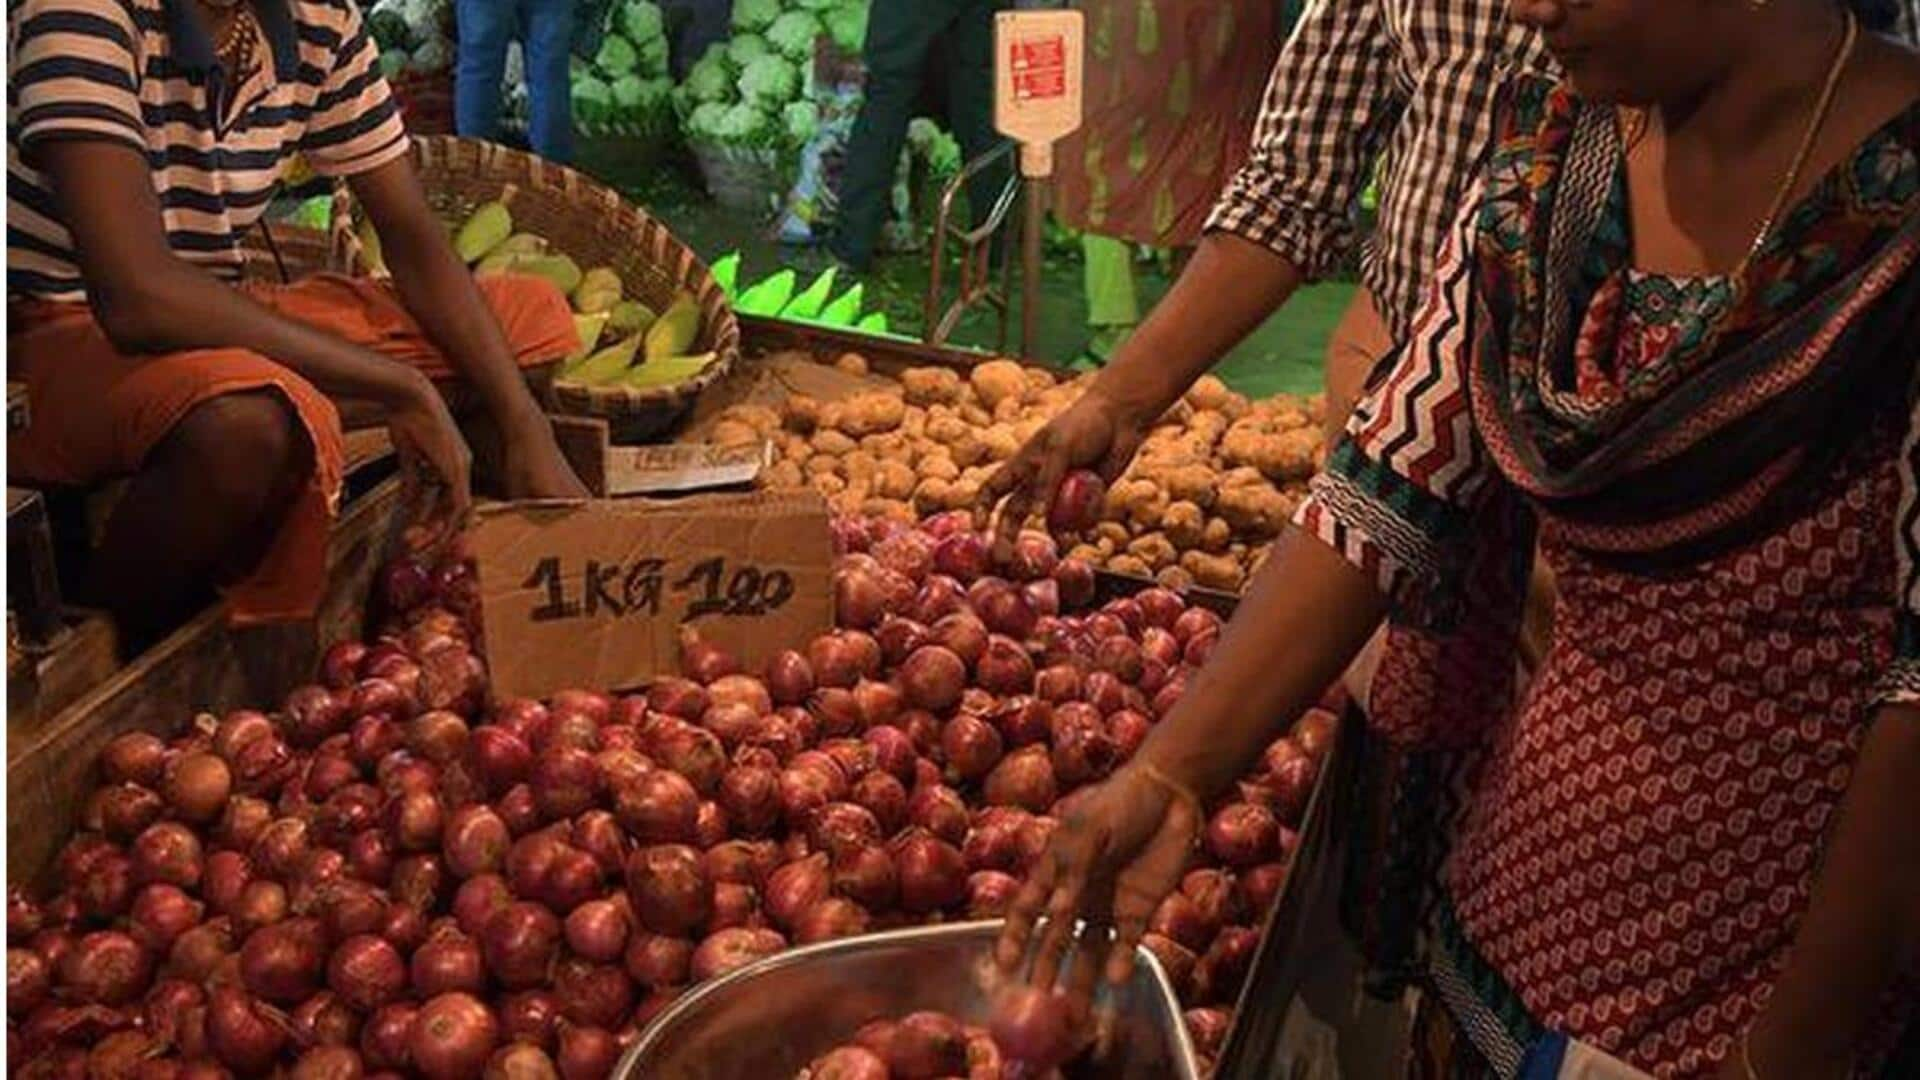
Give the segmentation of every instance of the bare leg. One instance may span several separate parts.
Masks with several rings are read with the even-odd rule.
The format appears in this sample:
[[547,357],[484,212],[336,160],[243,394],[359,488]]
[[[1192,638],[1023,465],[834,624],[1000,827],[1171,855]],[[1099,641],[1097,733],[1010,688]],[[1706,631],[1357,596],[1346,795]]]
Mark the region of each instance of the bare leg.
[[288,402],[273,391],[226,395],[195,406],[153,451],[114,511],[93,562],[87,593],[115,617],[124,656],[135,656],[190,617],[212,598],[212,584],[244,576],[265,554],[282,519],[294,503],[311,470],[313,450]]

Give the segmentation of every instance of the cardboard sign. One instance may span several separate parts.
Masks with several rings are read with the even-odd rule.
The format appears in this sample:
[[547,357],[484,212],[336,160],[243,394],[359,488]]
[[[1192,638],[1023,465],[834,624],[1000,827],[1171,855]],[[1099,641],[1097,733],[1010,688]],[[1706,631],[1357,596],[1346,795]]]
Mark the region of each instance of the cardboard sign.
[[1083,119],[1084,18],[1078,10],[1022,10],[997,12],[995,28],[995,126],[998,131],[1021,144],[1021,172],[1031,179],[1052,174],[1052,144],[1077,130]]
[[674,500],[632,499],[583,503],[500,504],[482,508],[472,542],[478,565],[486,648],[494,689],[503,696],[544,696],[561,688],[619,689],[639,686],[657,675],[678,673],[680,629],[688,625],[753,668],[783,648],[799,648],[832,626],[831,544],[825,500],[811,492],[696,496]]

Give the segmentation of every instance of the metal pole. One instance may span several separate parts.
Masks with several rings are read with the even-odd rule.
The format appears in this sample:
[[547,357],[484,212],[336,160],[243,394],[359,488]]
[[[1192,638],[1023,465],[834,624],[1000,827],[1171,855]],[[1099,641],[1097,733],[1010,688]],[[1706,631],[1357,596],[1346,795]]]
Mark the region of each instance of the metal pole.
[[1037,327],[1038,302],[1041,268],[1042,238],[1045,214],[1046,178],[1039,176],[1031,176],[1026,179],[1026,216],[1023,240],[1022,324],[1021,355],[1023,359],[1034,359]]

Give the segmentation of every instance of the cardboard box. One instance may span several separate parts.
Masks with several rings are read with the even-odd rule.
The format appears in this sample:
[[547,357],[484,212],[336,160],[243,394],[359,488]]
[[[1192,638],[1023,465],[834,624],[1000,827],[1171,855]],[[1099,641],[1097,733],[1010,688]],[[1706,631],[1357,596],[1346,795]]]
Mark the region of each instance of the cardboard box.
[[574,503],[498,504],[481,508],[472,543],[478,565],[486,648],[495,691],[504,696],[543,696],[565,688],[616,689],[636,687],[659,675],[677,673],[682,628],[687,626],[755,668],[781,649],[800,648],[833,625],[832,554],[828,507],[817,493],[701,494],[678,499],[628,499]]

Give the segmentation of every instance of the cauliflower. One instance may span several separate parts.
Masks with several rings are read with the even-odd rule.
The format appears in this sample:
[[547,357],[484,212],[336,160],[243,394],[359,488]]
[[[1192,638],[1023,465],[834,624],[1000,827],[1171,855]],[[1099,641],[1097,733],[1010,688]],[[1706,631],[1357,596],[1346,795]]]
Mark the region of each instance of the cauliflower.
[[867,0],[844,0],[824,14],[823,19],[826,30],[837,48],[849,53],[860,53],[865,40],[869,9]]
[[695,103],[726,103],[732,98],[733,76],[722,53],[717,53],[711,50],[691,67],[684,85]]
[[736,34],[725,46],[727,57],[734,69],[743,70],[755,59],[772,54],[774,50],[766,39],[756,34]]
[[603,39],[594,59],[595,66],[608,77],[615,78],[634,72],[638,64],[639,54],[624,37],[609,33]]
[[731,17],[731,25],[736,31],[755,32],[762,31],[772,24],[780,15],[779,0],[734,0]]
[[661,9],[650,0],[629,0],[619,9],[618,22],[620,32],[632,43],[639,45],[658,39],[664,39],[664,21]]
[[805,101],[790,102],[784,109],[782,114],[783,124],[787,138],[795,145],[804,145],[817,133],[819,125],[818,108],[813,103]]
[[796,61],[801,61],[811,57],[815,40],[825,31],[820,20],[808,12],[796,10],[781,15],[766,32],[767,41],[782,54]]
[[689,116],[687,123],[688,133],[696,138],[711,141],[716,141],[722,138],[721,133],[730,107],[727,103],[710,101],[698,104]]
[[799,77],[795,66],[778,56],[768,55],[754,60],[746,66],[738,80],[743,99],[772,106],[787,102],[796,97],[799,89]]
[[636,69],[637,73],[647,78],[658,78],[667,76],[669,72],[669,48],[667,40],[663,37],[654,37],[643,42],[637,46],[638,59]]
[[765,135],[768,127],[768,115],[757,106],[747,101],[728,106],[725,114],[721,119],[716,134],[724,141],[738,143],[749,143],[757,141]]

